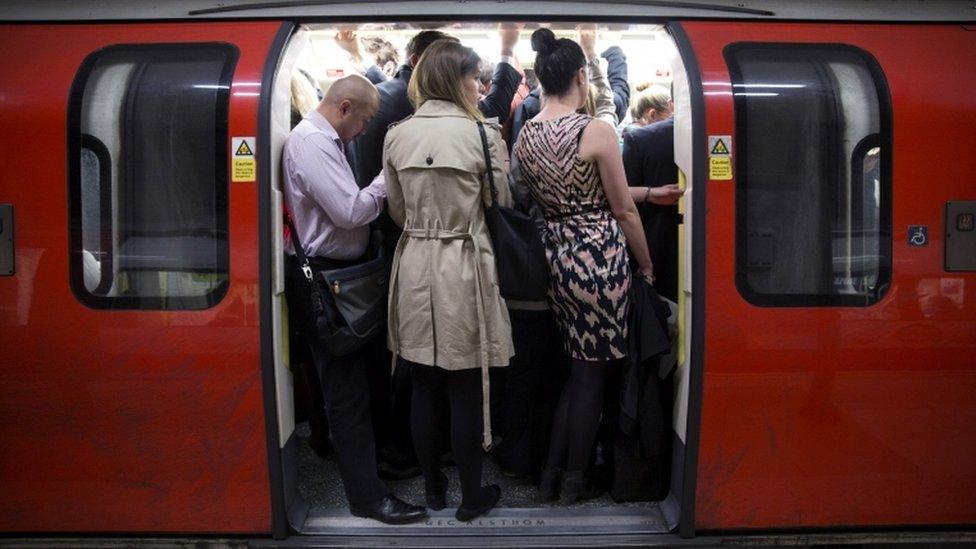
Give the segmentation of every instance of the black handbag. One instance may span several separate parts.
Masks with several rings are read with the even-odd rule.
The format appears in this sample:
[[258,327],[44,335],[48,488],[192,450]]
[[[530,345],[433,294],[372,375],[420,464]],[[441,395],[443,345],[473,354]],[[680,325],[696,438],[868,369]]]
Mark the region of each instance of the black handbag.
[[549,276],[544,245],[540,236],[538,219],[530,213],[524,213],[518,210],[498,205],[492,165],[484,124],[479,121],[478,125],[486,164],[487,176],[490,187],[491,204],[485,207],[485,219],[495,252],[495,257],[500,293],[503,298],[522,301],[546,301],[549,287]]
[[314,271],[302,247],[291,218],[285,218],[290,230],[292,243],[304,274],[311,287],[311,306],[315,319],[319,339],[333,356],[344,356],[358,350],[379,333],[385,320],[391,263],[386,256],[382,242],[382,232],[373,231],[370,248],[375,250],[374,258],[360,264],[342,268]]

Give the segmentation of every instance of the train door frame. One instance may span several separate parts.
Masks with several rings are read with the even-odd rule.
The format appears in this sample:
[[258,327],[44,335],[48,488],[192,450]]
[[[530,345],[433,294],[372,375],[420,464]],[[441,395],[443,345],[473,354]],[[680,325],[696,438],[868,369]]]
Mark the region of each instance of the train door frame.
[[[266,398],[269,453],[277,454],[269,461],[272,467],[273,536],[282,539],[292,533],[300,535],[311,508],[298,492],[297,463],[297,442],[295,434],[293,382],[287,361],[287,318],[284,314],[283,231],[281,215],[282,195],[281,149],[290,130],[290,89],[288,77],[305,45],[300,22],[283,22],[265,65],[259,114],[259,163],[262,182],[260,196],[261,238],[260,247],[262,287],[261,296],[262,325],[262,357]],[[684,177],[691,200],[685,199],[684,211],[685,227],[679,252],[680,270],[679,294],[684,296],[684,312],[679,316],[681,345],[684,350],[678,358],[675,393],[674,436],[671,463],[671,485],[668,497],[658,503],[669,529],[684,538],[695,537],[694,513],[695,477],[697,469],[697,431],[700,415],[703,312],[704,234],[704,215],[695,216],[692,211],[704,211],[704,190],[705,156],[699,152],[704,149],[704,104],[697,61],[678,20],[627,19],[626,23],[661,25],[676,48],[672,62],[675,94],[675,159]],[[621,22],[620,18],[596,18],[586,22],[608,23]],[[432,20],[456,20],[458,16],[428,17]],[[652,534],[672,538],[673,534]]]

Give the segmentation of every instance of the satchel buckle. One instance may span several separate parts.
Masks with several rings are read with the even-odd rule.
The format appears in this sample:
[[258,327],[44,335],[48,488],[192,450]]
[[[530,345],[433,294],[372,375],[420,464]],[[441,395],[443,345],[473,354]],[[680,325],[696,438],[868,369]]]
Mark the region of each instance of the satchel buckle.
[[301,269],[304,275],[310,283],[313,279],[313,274],[312,269],[306,259],[306,262],[302,264]]
[[338,295],[340,292],[340,285],[339,281],[334,281],[332,284],[332,290],[334,294]]

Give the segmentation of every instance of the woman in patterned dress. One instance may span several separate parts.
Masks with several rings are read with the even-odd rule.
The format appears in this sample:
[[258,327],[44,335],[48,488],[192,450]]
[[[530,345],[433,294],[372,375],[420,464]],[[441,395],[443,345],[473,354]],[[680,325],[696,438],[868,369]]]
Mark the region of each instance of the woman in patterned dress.
[[640,276],[653,280],[653,268],[640,220],[627,185],[615,131],[611,125],[577,112],[583,105],[588,91],[585,56],[579,45],[570,39],[557,40],[550,29],[540,29],[532,34],[532,45],[537,54],[535,68],[544,92],[544,105],[539,114],[526,123],[513,150],[524,181],[546,217],[544,237],[550,269],[550,301],[571,362],[571,373],[557,405],[547,462],[540,486],[540,496],[547,501],[555,498],[558,479],[560,501],[565,504],[599,494],[584,477],[602,410],[603,387],[611,365],[626,355],[628,291],[631,283],[627,244],[636,261]]

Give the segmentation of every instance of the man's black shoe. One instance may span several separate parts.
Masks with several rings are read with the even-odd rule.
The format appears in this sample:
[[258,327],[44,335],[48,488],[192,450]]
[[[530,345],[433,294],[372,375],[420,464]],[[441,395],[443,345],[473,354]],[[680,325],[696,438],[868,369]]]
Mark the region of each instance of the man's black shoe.
[[387,524],[404,524],[421,521],[427,518],[427,510],[423,507],[412,505],[403,501],[391,494],[375,502],[361,505],[350,505],[350,511],[353,516],[364,518],[371,518]]

